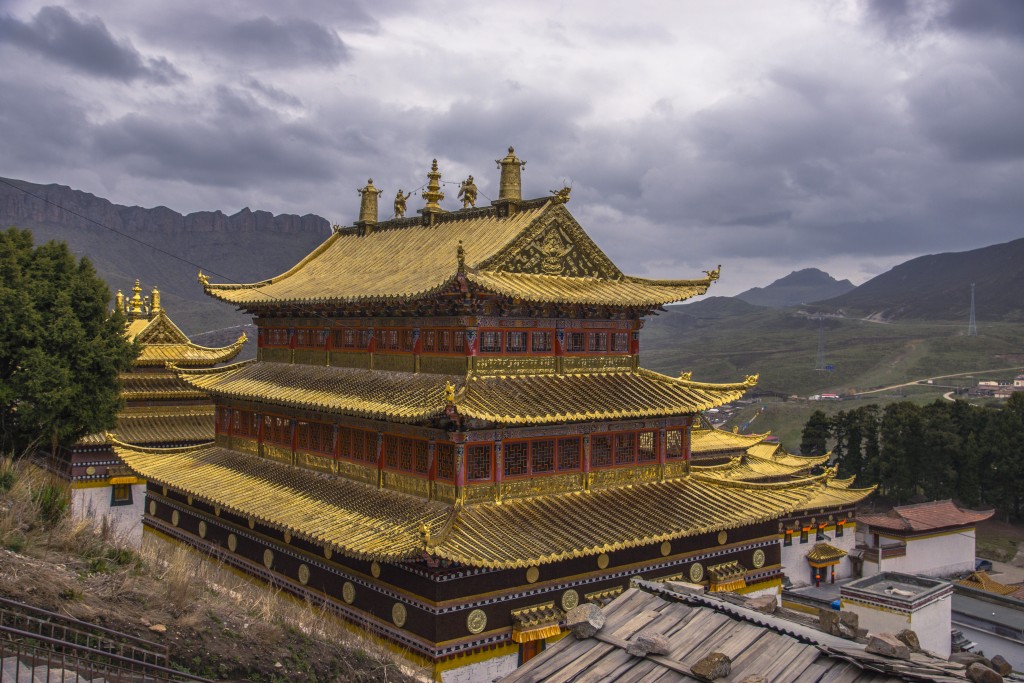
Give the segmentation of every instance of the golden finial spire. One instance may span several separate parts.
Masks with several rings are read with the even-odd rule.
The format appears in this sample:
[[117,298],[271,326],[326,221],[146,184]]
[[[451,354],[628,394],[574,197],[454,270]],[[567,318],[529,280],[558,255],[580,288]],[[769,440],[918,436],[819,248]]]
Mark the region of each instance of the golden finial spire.
[[160,293],[156,286],[154,286],[150,297],[151,306],[150,309],[150,316],[154,317],[161,311]]
[[514,148],[510,145],[507,156],[500,160],[496,160],[496,163],[501,170],[498,202],[522,201],[521,170],[527,163],[519,159],[515,154]]
[[115,296],[115,310],[124,313],[124,301],[125,299],[122,290],[118,289]]
[[142,315],[144,302],[141,296],[142,289],[140,284],[140,280],[136,279],[133,289],[133,295],[128,302],[128,306],[126,311],[130,319],[134,319]]
[[378,218],[378,200],[379,196],[383,191],[378,189],[374,186],[372,178],[367,180],[367,185],[357,191],[361,197],[359,223],[368,224],[376,223]]
[[457,250],[457,261],[458,265],[457,268],[459,273],[465,273],[465,252],[462,240],[459,240]]
[[440,212],[444,211],[438,202],[442,201],[445,196],[441,189],[440,181],[441,175],[438,169],[437,158],[432,161],[431,169],[428,173],[428,180],[427,189],[420,194],[427,202],[420,213]]

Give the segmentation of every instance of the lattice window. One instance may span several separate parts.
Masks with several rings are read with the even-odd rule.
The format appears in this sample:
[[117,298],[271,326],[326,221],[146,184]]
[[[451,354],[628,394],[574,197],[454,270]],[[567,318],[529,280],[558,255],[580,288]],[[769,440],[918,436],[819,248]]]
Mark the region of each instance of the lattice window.
[[372,465],[376,464],[377,452],[377,436],[375,432],[365,430],[351,429],[351,447],[352,457],[354,460],[368,463]]
[[843,537],[844,532],[844,528],[846,520],[841,520],[836,524],[835,531],[835,536],[838,538]]
[[452,334],[450,330],[440,330],[438,333],[438,340],[437,351],[441,353],[447,353],[452,351]]
[[531,442],[531,472],[535,474],[553,472],[555,465],[555,441],[552,439]]
[[466,349],[466,342],[465,331],[461,330],[453,331],[453,351],[457,353],[464,353]]
[[655,431],[646,431],[638,433],[638,443],[637,460],[640,462],[651,462],[657,460],[657,440]]
[[589,351],[593,353],[606,353],[608,349],[608,333],[604,332],[591,332],[589,335]]
[[352,434],[353,430],[347,427],[339,426],[337,435],[338,443],[338,450],[340,457],[354,459],[356,459],[353,451]]
[[289,328],[266,328],[264,331],[264,346],[288,347],[290,343]]
[[387,341],[386,330],[382,329],[378,329],[374,331],[375,339],[375,348],[378,352],[386,350],[386,345]]
[[298,424],[298,432],[297,437],[298,447],[307,450],[322,453],[330,453],[332,449],[333,426],[329,424],[314,422],[308,422],[300,421]]
[[392,435],[385,435],[383,444],[384,456],[384,466],[391,469],[399,469],[400,447],[400,439]]
[[385,330],[387,342],[386,347],[389,350],[399,350],[399,331],[394,329]]
[[636,456],[636,434],[630,432],[615,434],[615,464],[620,465],[635,462]]
[[413,471],[414,447],[414,442],[406,438],[402,438],[397,440],[399,441],[399,469],[409,472]]
[[581,459],[581,441],[579,437],[574,437],[570,438],[563,438],[558,440],[558,471],[572,471],[580,469]]
[[267,415],[263,418],[264,424],[263,441],[279,444],[290,445],[291,441],[291,422],[289,418],[277,416]]
[[532,351],[535,353],[547,353],[552,351],[552,333],[544,331],[531,332]]
[[670,429],[666,431],[666,459],[680,459],[684,457],[684,433],[682,429]]
[[415,473],[425,475],[429,474],[429,457],[428,442],[420,440],[413,440],[413,468]]
[[493,478],[492,471],[492,446],[489,444],[466,445],[467,477],[469,481],[489,481]]
[[399,349],[406,352],[412,352],[414,349],[414,335],[413,330],[402,330],[400,332]]
[[591,439],[591,462],[594,467],[601,467],[611,465],[612,461],[611,455],[612,451],[611,446],[611,437],[608,435],[594,435]]
[[525,353],[527,350],[527,345],[528,333],[523,331],[508,331],[506,334],[506,353]]
[[481,340],[480,349],[482,353],[501,353],[501,331],[482,331],[480,335]]
[[523,442],[505,442],[504,447],[503,459],[504,465],[504,476],[511,477],[522,476],[528,474],[528,466],[529,442],[521,441]]
[[437,443],[435,447],[436,471],[436,479],[454,483],[455,477],[455,449],[454,445],[445,443]]
[[320,349],[325,348],[327,339],[327,331],[323,329],[309,328],[300,328],[296,330],[296,346],[300,348],[307,348]]
[[423,339],[422,348],[424,352],[433,352],[436,350],[437,340],[437,330],[424,330],[422,337]]
[[232,410],[225,408],[217,408],[217,433],[224,434],[229,433],[232,421]]
[[628,353],[629,349],[629,333],[617,333],[612,333],[612,351],[616,353]]
[[582,332],[570,332],[565,334],[566,346],[566,352],[575,353],[583,352],[585,349],[585,334]]
[[258,418],[257,414],[247,411],[234,410],[233,413],[233,433],[238,436],[255,437],[258,435]]
[[371,340],[373,336],[373,332],[370,330],[363,330],[358,332],[359,338],[359,344],[358,348],[363,349],[368,349],[370,345]]

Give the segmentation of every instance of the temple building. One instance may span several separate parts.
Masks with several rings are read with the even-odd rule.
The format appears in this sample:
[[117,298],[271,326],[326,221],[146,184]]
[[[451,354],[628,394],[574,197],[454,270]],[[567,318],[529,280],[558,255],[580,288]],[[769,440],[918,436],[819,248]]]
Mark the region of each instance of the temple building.
[[[115,306],[128,318],[125,333],[128,340],[139,344],[139,353],[131,371],[120,376],[125,405],[118,415],[113,435],[120,442],[147,447],[175,447],[208,442],[214,435],[214,407],[207,394],[188,385],[166,366],[171,363],[178,367],[206,368],[235,359],[246,340],[244,333],[234,344],[219,348],[208,348],[196,345],[173,323],[162,306],[159,289],[154,288],[149,296],[144,297],[137,279],[130,298],[117,291]],[[125,466],[114,452],[104,433],[86,435],[60,457],[55,469],[70,481],[72,492],[72,513],[80,518],[107,519],[134,540],[140,540],[145,483]]]
[[[757,377],[718,385],[655,373],[639,366],[642,319],[665,304],[704,294],[720,274],[717,268],[696,279],[654,280],[625,275],[592,241],[568,211],[569,188],[540,199],[521,199],[521,161],[511,148],[502,160],[498,200],[476,208],[477,189],[471,178],[462,184],[462,210],[444,211],[440,170],[434,161],[418,215],[406,218],[403,192],[395,198],[393,219],[378,221],[378,190],[371,180],[363,189],[359,221],[335,233],[287,273],[251,285],[212,284],[201,272],[199,278],[207,294],[251,313],[258,328],[257,359],[210,370],[177,366],[177,375],[188,387],[211,396],[216,406],[216,437],[211,443],[179,448],[148,448],[116,443],[117,454],[147,483],[145,531],[194,548],[326,608],[447,681],[492,680],[562,636],[563,613],[583,601],[608,602],[634,578],[680,577],[716,590],[777,594],[783,577],[779,520],[800,512],[834,516],[871,492],[834,484],[834,471],[809,472],[818,463],[767,450],[760,440],[693,429],[702,411],[740,398]],[[715,445],[695,467],[695,438]]]

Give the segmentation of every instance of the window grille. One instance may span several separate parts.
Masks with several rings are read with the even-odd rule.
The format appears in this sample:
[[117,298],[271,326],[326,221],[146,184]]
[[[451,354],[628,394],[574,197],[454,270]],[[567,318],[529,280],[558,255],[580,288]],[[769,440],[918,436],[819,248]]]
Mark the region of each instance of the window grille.
[[593,435],[591,442],[591,461],[593,466],[600,467],[611,465],[611,437],[608,435]]
[[554,462],[555,440],[532,441],[531,448],[531,472],[535,474],[542,473],[549,473],[554,471],[555,462]]
[[628,432],[615,435],[615,465],[627,464],[635,462],[636,456],[635,450],[636,444],[636,437],[635,433]]
[[548,353],[552,351],[552,336],[551,332],[545,332],[534,332],[531,334],[532,340],[532,351],[535,353]]
[[628,353],[629,349],[629,333],[614,333],[612,336],[612,351],[616,353]]
[[439,443],[435,445],[435,456],[437,465],[436,470],[436,479],[454,483],[455,477],[455,447],[451,444]]
[[493,479],[492,470],[492,446],[489,444],[466,445],[467,473],[467,478],[471,481],[489,481]]
[[505,442],[504,447],[503,460],[504,466],[503,470],[506,477],[513,477],[526,475],[528,472],[528,460],[529,446],[528,442]]
[[510,331],[506,333],[506,353],[525,353],[527,350],[527,341],[528,333],[520,331]]
[[571,471],[580,469],[581,457],[580,437],[574,437],[572,438],[563,438],[558,440],[558,471]]
[[480,351],[483,353],[497,353],[501,352],[501,333],[497,331],[483,331],[481,334],[481,344]]

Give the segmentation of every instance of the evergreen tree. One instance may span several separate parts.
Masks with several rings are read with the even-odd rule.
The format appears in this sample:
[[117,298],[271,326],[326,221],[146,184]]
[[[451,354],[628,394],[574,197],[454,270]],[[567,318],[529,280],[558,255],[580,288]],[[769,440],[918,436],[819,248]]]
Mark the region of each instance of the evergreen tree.
[[44,445],[52,452],[90,433],[113,427],[121,403],[118,373],[129,369],[138,350],[124,339],[124,317],[118,312],[108,315],[109,291],[86,258],[77,262],[64,243],[50,242],[34,248],[30,232],[12,228],[0,234],[0,451],[19,455]]
[[815,410],[809,418],[802,432],[802,438],[800,446],[800,453],[805,456],[822,455],[828,452],[828,442],[830,435],[830,421],[823,411]]

